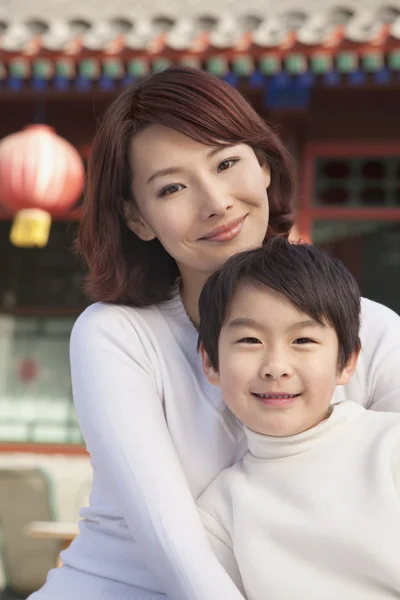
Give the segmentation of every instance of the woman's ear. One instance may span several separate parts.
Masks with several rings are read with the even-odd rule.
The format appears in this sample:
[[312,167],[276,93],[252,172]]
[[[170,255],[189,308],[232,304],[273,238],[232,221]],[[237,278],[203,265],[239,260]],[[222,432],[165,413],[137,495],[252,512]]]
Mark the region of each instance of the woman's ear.
[[125,202],[123,210],[127,226],[133,232],[143,241],[150,241],[156,238],[156,234],[155,233],[142,217],[137,209],[132,202]]
[[264,174],[266,185],[266,186],[267,191],[269,187],[271,182],[271,172],[270,167],[266,162],[263,166],[262,164],[262,169]]
[[219,386],[220,382],[220,379],[218,371],[214,369],[206,352],[204,349],[203,344],[200,344],[199,350],[202,360],[202,366],[204,374],[209,383],[213,385]]
[[350,380],[357,366],[360,350],[353,352],[344,368],[340,372],[337,379],[337,385],[343,385],[347,384]]
[[265,186],[268,191],[271,181],[271,171],[270,166],[267,161],[265,155],[259,150],[255,150],[255,154],[262,170],[264,175],[265,181]]

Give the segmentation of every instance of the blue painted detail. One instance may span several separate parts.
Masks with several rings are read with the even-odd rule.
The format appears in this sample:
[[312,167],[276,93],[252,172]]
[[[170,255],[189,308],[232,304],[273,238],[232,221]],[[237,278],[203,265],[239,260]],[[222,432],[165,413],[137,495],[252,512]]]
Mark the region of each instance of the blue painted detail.
[[341,82],[341,75],[336,71],[332,71],[327,73],[323,75],[323,81],[326,85],[331,86],[336,86],[340,84]]
[[76,89],[80,91],[86,91],[90,90],[92,86],[92,82],[91,80],[81,76],[78,76],[75,81]]
[[47,87],[47,80],[37,77],[33,77],[32,80],[31,84],[33,89],[35,89],[37,91],[44,91]]
[[109,77],[105,76],[101,76],[98,82],[99,88],[104,91],[109,91],[115,89],[116,85],[116,84],[115,80]]
[[315,82],[316,78],[314,74],[310,72],[306,72],[297,76],[296,75],[296,80],[300,86],[307,88],[309,88],[313,86]]
[[291,76],[286,73],[287,72],[282,72],[278,74],[271,77],[271,79],[272,85],[278,88],[285,88],[289,87],[292,80]]
[[391,82],[392,78],[392,73],[390,69],[384,68],[374,73],[374,81],[379,84],[386,84]]
[[248,79],[250,86],[254,87],[255,88],[261,88],[265,85],[266,79],[264,75],[258,71],[254,71],[253,73]]
[[230,72],[221,78],[233,87],[236,87],[238,83],[238,79],[237,75],[231,72]]
[[57,76],[54,79],[54,87],[58,90],[63,91],[67,90],[70,86],[70,82],[69,79],[63,77]]
[[7,80],[7,86],[10,90],[14,91],[18,91],[22,89],[24,85],[24,81],[22,78],[18,77],[9,77]]
[[308,106],[310,99],[311,79],[302,80],[297,77],[289,77],[291,76],[282,77],[279,75],[270,78],[265,88],[265,92],[264,101],[266,108],[273,109],[277,108],[286,109],[304,109]]
[[122,79],[121,84],[126,87],[131,85],[135,83],[137,78],[133,76],[129,75],[127,75]]
[[367,76],[365,72],[361,70],[358,70],[348,74],[348,80],[350,84],[355,86],[362,85],[366,82]]

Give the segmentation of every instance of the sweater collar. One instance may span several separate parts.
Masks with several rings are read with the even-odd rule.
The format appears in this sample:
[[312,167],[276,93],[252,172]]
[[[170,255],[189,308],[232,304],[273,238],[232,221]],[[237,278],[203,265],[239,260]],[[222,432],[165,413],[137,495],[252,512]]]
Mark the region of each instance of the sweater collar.
[[340,433],[343,427],[365,410],[362,406],[350,401],[333,404],[328,418],[309,430],[303,432],[292,436],[280,437],[269,436],[260,434],[253,431],[244,426],[244,430],[247,438],[249,452],[255,457],[261,459],[274,459],[285,458],[305,453],[324,441],[328,441]]

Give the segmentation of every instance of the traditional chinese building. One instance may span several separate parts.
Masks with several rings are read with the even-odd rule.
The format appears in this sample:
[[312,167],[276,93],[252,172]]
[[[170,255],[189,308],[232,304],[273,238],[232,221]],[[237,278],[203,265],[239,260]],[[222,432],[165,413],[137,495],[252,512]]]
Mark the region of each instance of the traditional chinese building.
[[[178,0],[168,5],[157,0],[143,2],[116,0],[110,4],[99,0],[40,0],[30,6],[25,0],[0,0],[0,138],[34,122],[46,122],[87,156],[98,117],[119,91],[143,76],[174,63],[197,66],[221,77],[244,92],[263,117],[276,125],[297,160],[299,187],[297,224],[300,235],[320,245],[346,262],[359,281],[363,294],[400,311],[400,15],[400,1],[364,0],[305,0],[302,4],[294,0],[250,0],[245,4],[234,0],[206,0],[196,4]],[[68,338],[73,320],[87,303],[82,291],[82,268],[69,250],[79,214],[79,206],[54,225],[47,249],[16,249],[8,242],[9,219],[3,211],[0,227],[0,451],[14,448],[56,451],[79,451],[80,437],[71,402],[68,362]]]

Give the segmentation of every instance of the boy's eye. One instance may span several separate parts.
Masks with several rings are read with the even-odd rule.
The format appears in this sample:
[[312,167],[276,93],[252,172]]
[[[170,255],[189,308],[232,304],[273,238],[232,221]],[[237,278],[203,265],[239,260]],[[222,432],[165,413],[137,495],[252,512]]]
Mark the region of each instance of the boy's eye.
[[261,343],[260,340],[254,337],[246,337],[239,340],[239,343],[250,344],[257,344]]
[[217,171],[219,172],[230,169],[239,159],[229,159],[222,161],[218,166]]
[[179,191],[185,187],[181,184],[175,183],[177,184],[172,184],[165,187],[159,192],[158,196],[161,197],[165,196],[170,195]]
[[295,344],[303,345],[304,344],[315,343],[314,340],[310,339],[311,338],[301,337],[303,338],[299,338],[294,341]]

